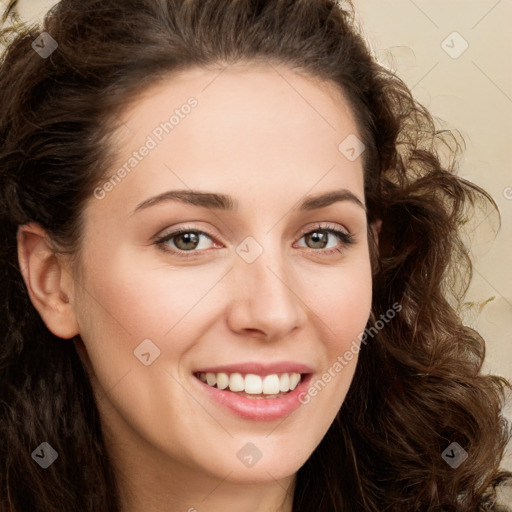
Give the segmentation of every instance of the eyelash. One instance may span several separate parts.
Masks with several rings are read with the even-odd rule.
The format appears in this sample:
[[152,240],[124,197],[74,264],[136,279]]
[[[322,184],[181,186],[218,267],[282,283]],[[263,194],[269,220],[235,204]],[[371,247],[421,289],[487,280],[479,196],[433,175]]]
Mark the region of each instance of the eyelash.
[[[214,237],[203,231],[190,227],[185,226],[158,239],[154,242],[162,251],[174,254],[185,259],[197,257],[197,252],[205,252],[205,250],[197,250],[187,251],[169,248],[165,243],[182,234],[191,232],[202,235],[205,235],[213,241]],[[299,239],[300,239],[309,234],[320,231],[329,233],[338,237],[342,242],[341,248],[339,245],[335,248],[327,249],[309,249],[310,251],[317,252],[321,252],[325,255],[331,255],[337,253],[342,253],[344,249],[354,244],[356,241],[353,235],[347,232],[342,231],[329,225],[321,224],[308,231],[304,232]]]

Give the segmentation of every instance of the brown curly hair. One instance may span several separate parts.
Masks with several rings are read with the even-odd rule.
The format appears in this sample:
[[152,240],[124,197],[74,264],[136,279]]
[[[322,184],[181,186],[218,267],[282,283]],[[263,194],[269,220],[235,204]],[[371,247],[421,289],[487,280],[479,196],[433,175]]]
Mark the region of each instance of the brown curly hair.
[[[487,192],[456,175],[458,143],[452,132],[437,130],[431,114],[415,100],[403,81],[376,61],[356,27],[352,4],[327,0],[64,0],[51,9],[41,26],[18,24],[1,32],[5,48],[0,65],[0,327],[0,509],[8,512],[120,511],[115,475],[106,451],[93,391],[74,345],[51,334],[30,301],[18,264],[16,236],[18,226],[33,221],[39,223],[56,243],[72,254],[80,250],[83,208],[113,157],[109,137],[120,123],[115,113],[157,79],[187,68],[260,60],[283,65],[338,84],[350,101],[366,150],[364,154],[365,197],[369,223],[382,219],[378,250],[369,230],[373,257],[373,304],[369,326],[395,302],[403,306],[395,320],[381,329],[361,352],[350,391],[324,439],[297,473],[293,512],[474,511],[498,510],[495,489],[512,475],[498,469],[511,431],[501,413],[507,380],[481,373],[486,344],[479,334],[461,323],[460,306],[471,277],[471,260],[461,235],[462,223],[477,202],[498,209]],[[51,439],[60,461],[42,472],[29,455],[42,439]],[[43,30],[58,42],[58,49],[46,59],[38,57],[30,45]],[[469,459],[453,470],[440,455],[454,440],[466,450]],[[443,163],[439,147],[448,144],[454,159]],[[13,17],[12,1],[2,21]]]

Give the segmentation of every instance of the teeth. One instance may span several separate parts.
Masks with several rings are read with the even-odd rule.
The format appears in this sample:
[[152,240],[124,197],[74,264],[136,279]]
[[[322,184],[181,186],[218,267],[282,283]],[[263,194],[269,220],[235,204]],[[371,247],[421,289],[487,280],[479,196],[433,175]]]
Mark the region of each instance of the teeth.
[[279,387],[280,391],[284,392],[289,390],[290,388],[289,384],[290,380],[289,374],[282,374],[280,378],[280,383]]
[[229,386],[229,382],[230,380],[228,374],[224,373],[218,373],[217,376],[217,387],[220,389],[224,389],[228,387]]
[[235,392],[244,391],[244,379],[240,373],[232,373],[229,379],[229,390]]
[[271,375],[267,375],[263,380],[262,385],[262,390],[263,394],[278,394],[280,390],[280,378],[276,373]]
[[244,391],[249,394],[262,394],[262,380],[259,375],[251,374],[247,374],[245,377],[245,387]]
[[252,395],[266,395],[274,397],[295,389],[301,380],[301,373],[295,373],[271,374],[264,377],[254,374],[247,374],[244,376],[239,373],[228,374],[226,373],[198,373],[199,379],[213,387],[220,389],[228,389],[233,392],[240,392]]
[[289,381],[290,390],[294,390],[297,386],[299,384],[300,380],[301,379],[300,374],[294,373],[290,375],[290,383]]

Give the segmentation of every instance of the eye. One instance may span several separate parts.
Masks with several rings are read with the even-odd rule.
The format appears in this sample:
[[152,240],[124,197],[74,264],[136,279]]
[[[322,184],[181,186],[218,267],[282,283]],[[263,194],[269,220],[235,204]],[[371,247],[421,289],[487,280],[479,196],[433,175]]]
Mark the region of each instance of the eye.
[[[202,252],[214,246],[213,239],[208,233],[189,227],[183,227],[168,234],[156,240],[155,244],[163,250],[184,258],[191,258],[197,256],[197,251]],[[309,247],[310,250],[325,255],[342,252],[346,248],[355,243],[353,235],[330,225],[319,225],[313,229],[304,233],[299,240],[305,239],[308,245],[299,247]],[[334,239],[334,245],[329,245],[329,238]],[[218,249],[223,246],[217,245]],[[336,244],[336,238],[339,240]]]
[[202,231],[185,227],[172,232],[157,240],[155,244],[164,246],[162,250],[178,253],[180,256],[189,257],[189,255],[181,254],[180,253],[198,250],[209,249],[208,242],[204,242],[204,237],[212,242],[212,238],[206,233]]
[[[349,233],[328,225],[320,225],[303,234],[301,238],[306,240],[307,247],[314,250],[320,249],[322,254],[332,254],[338,252],[342,252],[346,247],[354,244],[355,240],[352,234]],[[334,239],[334,245],[329,246],[329,238]],[[343,243],[336,243],[336,238]]]

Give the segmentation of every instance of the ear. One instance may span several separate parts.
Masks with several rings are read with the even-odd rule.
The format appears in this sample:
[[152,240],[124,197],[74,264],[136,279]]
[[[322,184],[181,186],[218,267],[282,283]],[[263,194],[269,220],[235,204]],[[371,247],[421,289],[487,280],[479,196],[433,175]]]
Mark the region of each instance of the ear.
[[382,224],[382,220],[378,219],[371,224],[371,228],[373,232],[377,246],[378,246],[379,242],[379,235],[381,231]]
[[35,223],[19,226],[17,236],[19,266],[29,294],[30,300],[51,332],[60,338],[69,339],[77,335],[79,331],[73,305],[74,282],[70,272],[64,265],[64,259],[57,254],[50,244],[49,237],[41,226]]

